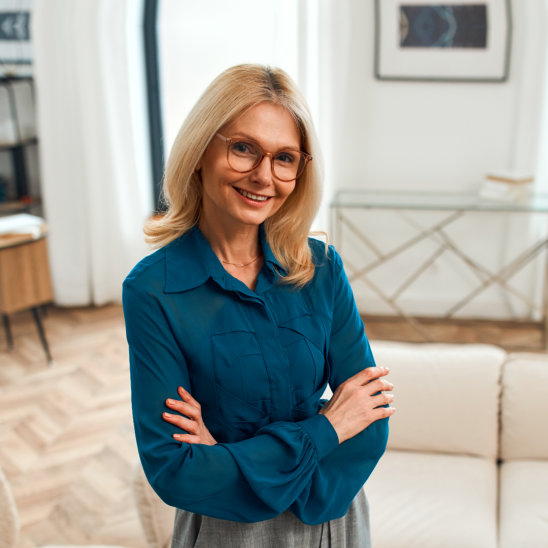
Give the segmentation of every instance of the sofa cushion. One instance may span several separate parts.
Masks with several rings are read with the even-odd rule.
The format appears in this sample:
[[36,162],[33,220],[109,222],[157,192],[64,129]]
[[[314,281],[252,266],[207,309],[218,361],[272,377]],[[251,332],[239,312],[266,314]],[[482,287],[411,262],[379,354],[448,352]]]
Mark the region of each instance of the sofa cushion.
[[365,486],[365,490],[370,506],[372,545],[377,548],[495,548],[497,544],[497,469],[494,461],[478,457],[392,451],[387,451]]
[[503,462],[500,468],[500,525],[499,542],[500,548],[548,548],[548,461],[529,461],[528,460]]
[[145,475],[140,462],[136,460],[133,469],[132,485],[138,512],[143,529],[149,548],[168,548],[171,544],[175,514],[175,508],[167,505],[159,498],[150,485]]
[[391,449],[466,454],[495,458],[497,454],[498,438],[498,412],[501,368],[507,354],[501,349],[492,345],[413,343],[374,341],[371,344],[377,365],[390,367],[389,379],[394,385],[394,406],[398,410],[390,420],[390,435],[387,446]]
[[503,382],[501,428],[501,459],[548,459],[548,437],[547,433],[548,412],[548,356],[517,354],[510,356],[504,367]]

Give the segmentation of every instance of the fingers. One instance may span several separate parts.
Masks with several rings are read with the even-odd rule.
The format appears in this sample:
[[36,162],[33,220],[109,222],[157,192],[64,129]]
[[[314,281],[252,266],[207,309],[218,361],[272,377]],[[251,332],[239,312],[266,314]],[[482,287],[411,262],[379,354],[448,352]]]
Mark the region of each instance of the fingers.
[[367,384],[373,380],[386,375],[389,373],[389,369],[385,367],[369,367],[362,370],[357,373],[351,377],[345,382],[350,383],[355,383],[361,385]]
[[214,445],[217,443],[203,422],[201,411],[201,405],[183,387],[179,386],[177,391],[182,400],[170,399],[165,400],[165,405],[176,413],[163,412],[162,416],[163,420],[175,426],[183,431],[183,433],[176,433],[171,436],[176,440],[188,444],[197,444]]
[[199,436],[188,434],[175,434],[174,433],[173,438],[178,441],[190,444],[201,444],[202,442],[201,438]]
[[374,410],[376,415],[375,420],[377,420],[390,417],[391,416],[396,412],[396,408],[392,407],[381,407]]
[[390,382],[385,379],[380,378],[369,382],[363,387],[367,392],[368,394],[372,395],[378,392],[393,391],[394,385]]
[[202,408],[201,407],[199,403],[192,396],[192,395],[181,386],[179,386],[178,389],[178,393],[182,400],[187,402],[191,405],[198,409]]
[[375,405],[375,409],[372,409],[372,414],[373,418],[372,422],[392,416],[396,412],[396,408],[391,406],[390,405],[394,398],[392,394],[380,394],[372,398],[373,405]]
[[381,393],[379,394],[371,397],[371,399],[372,407],[375,408],[390,404],[394,399],[394,394]]
[[185,417],[181,415],[177,415],[165,412],[167,413],[163,413],[162,418],[167,422],[174,425],[188,433],[195,434],[199,431],[199,426],[197,422],[191,419]]
[[195,419],[201,416],[201,411],[194,406],[189,403],[178,400],[170,399],[166,399],[165,405],[170,409],[176,411],[181,414],[189,417]]
[[184,401],[172,399],[166,399],[165,404],[169,409],[177,412],[178,414],[169,413],[167,412],[163,413],[162,418],[166,421],[191,434],[196,434],[199,429],[199,421],[201,421],[201,409],[199,403],[185,390],[179,386],[178,393]]

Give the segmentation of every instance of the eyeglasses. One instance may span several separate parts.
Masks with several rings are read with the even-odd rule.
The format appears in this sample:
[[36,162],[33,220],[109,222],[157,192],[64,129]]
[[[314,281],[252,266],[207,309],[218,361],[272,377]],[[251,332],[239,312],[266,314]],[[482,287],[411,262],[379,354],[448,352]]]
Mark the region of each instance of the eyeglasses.
[[232,170],[242,173],[246,173],[254,170],[260,165],[265,156],[269,156],[271,161],[271,168],[273,176],[277,179],[284,182],[291,182],[298,178],[303,172],[308,162],[312,160],[312,156],[302,151],[294,149],[283,149],[274,153],[266,152],[259,144],[254,141],[240,138],[228,138],[218,133],[216,135],[227,143],[227,162]]

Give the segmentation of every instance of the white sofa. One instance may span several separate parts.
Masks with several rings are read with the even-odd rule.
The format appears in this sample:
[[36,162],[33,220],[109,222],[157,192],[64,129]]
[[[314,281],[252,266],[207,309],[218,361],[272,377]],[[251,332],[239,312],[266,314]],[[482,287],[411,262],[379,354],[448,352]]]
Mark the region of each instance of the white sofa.
[[[370,502],[373,548],[548,548],[548,354],[508,355],[498,347],[486,345],[414,344],[383,342],[372,342],[377,363],[391,368],[390,380],[395,384],[395,406],[398,412],[392,417],[388,450],[366,484],[365,490]],[[174,511],[160,501],[148,485],[140,467],[136,464],[134,482],[137,504],[147,539],[151,548],[167,548],[170,543]]]
[[548,548],[548,354],[507,354],[498,347],[485,345],[413,344],[378,342],[372,344],[377,363],[391,368],[390,380],[394,383],[396,413],[391,420],[388,450],[365,486],[371,509],[372,538],[374,548]]

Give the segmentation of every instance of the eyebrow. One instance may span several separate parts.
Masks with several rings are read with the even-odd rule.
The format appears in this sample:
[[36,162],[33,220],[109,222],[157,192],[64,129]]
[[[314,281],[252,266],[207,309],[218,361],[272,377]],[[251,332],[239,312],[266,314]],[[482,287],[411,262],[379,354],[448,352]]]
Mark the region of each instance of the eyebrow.
[[[241,137],[254,142],[258,144],[261,148],[265,148],[258,140],[245,132],[240,131],[236,132],[229,137],[234,138],[239,138]],[[293,150],[301,153],[301,149],[302,148],[290,145],[286,145],[278,148],[276,152],[284,150]]]

